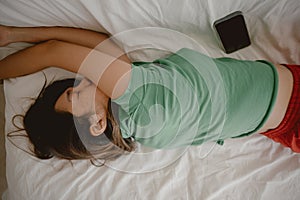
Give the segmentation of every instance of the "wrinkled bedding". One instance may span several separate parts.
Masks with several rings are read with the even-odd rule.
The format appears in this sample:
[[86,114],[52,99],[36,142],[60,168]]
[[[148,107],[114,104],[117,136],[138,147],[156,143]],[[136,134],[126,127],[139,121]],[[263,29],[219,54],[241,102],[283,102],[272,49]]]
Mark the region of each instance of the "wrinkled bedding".
[[[6,137],[6,172],[8,188],[2,198],[7,199],[136,199],[293,199],[300,199],[300,156],[259,134],[255,134],[248,137],[226,140],[222,146],[211,143],[171,151],[154,150],[141,147],[134,156],[124,157],[100,167],[95,167],[88,161],[67,161],[54,158],[50,160],[39,160],[25,152],[28,148],[28,142],[25,137],[14,137],[12,143]],[[109,33],[128,54],[132,60],[152,60],[184,47],[196,49],[203,53],[215,57],[225,56],[251,60],[264,59],[277,63],[300,63],[300,0],[255,0],[251,1],[241,0],[155,0],[151,1],[141,0],[110,0],[76,0],[72,1],[62,0],[45,1],[35,0],[28,1],[22,0],[0,0],[0,24],[19,26],[62,26],[79,27]],[[36,97],[45,80],[44,74],[39,72],[27,76],[4,81],[5,99],[5,132],[8,133],[16,129],[12,122],[12,117],[17,114],[23,114],[31,103],[30,97]],[[212,26],[214,21],[238,9],[244,13],[252,44],[248,47],[231,54],[225,54]],[[54,68],[50,68],[44,71],[48,81],[74,76],[74,74]],[[1,58],[30,45],[25,43],[16,43],[0,49]],[[17,134],[26,134],[23,130]],[[16,125],[20,124],[17,118]]]

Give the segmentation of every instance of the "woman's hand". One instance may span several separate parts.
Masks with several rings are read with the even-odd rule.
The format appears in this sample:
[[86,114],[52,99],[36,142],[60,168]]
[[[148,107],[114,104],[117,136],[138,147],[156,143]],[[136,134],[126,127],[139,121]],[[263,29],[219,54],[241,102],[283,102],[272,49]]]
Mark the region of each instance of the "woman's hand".
[[6,46],[7,45],[11,43],[11,28],[7,26],[4,26],[0,25],[0,47]]

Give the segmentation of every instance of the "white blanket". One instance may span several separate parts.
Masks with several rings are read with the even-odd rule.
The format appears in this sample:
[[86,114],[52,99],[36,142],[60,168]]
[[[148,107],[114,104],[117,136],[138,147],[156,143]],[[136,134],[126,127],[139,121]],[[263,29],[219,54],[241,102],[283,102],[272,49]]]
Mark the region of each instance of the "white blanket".
[[[226,140],[223,146],[216,145],[209,143],[186,149],[182,155],[175,152],[155,151],[142,148],[138,151],[149,151],[148,157],[137,156],[132,160],[121,158],[114,162],[98,168],[91,165],[89,161],[74,161],[73,165],[67,161],[54,159],[43,161],[39,160],[19,149],[28,150],[27,141],[20,136],[13,139],[18,148],[6,140],[7,166],[7,175],[8,187],[5,198],[18,200],[25,199],[171,199],[300,199],[300,156],[259,134],[248,137]],[[123,48],[128,51],[136,50],[128,55],[134,60],[151,60],[165,55],[165,51],[174,51],[182,47],[191,47],[213,57],[227,56],[242,59],[265,59],[277,63],[300,63],[300,0],[221,0],[109,0],[54,0],[50,1],[42,0],[0,0],[0,24],[19,26],[68,26],[85,28],[110,33]],[[24,77],[5,81],[6,115],[6,133],[16,129],[12,124],[12,117],[17,114],[23,114],[31,102],[30,97],[36,97],[45,79],[41,72]],[[243,11],[252,43],[249,47],[228,55],[224,53],[212,25],[215,20],[237,10]],[[50,68],[46,70],[48,80],[72,76],[74,75],[54,68]],[[0,58],[29,45],[23,43],[18,43],[0,49]],[[154,47],[163,51],[153,51]]]

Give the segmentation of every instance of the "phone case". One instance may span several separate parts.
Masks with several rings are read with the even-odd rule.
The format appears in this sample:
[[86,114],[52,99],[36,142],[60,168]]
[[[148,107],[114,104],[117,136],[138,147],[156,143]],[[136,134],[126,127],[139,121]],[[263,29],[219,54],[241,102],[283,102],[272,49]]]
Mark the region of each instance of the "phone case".
[[224,48],[225,52],[229,54],[233,52],[248,46],[251,44],[250,38],[248,32],[244,18],[241,11],[237,11],[235,12],[230,14],[220,19],[215,21],[214,24],[213,24],[216,30]]

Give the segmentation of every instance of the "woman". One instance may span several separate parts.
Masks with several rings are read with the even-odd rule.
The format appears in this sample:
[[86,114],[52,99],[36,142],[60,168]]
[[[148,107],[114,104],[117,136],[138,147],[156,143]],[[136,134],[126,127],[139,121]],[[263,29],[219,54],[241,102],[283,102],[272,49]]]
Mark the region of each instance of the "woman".
[[[132,138],[144,145],[156,148],[170,148],[189,145],[197,145],[207,141],[214,141],[221,143],[228,138],[245,136],[255,133],[263,133],[267,136],[291,148],[296,152],[300,152],[300,142],[298,137],[299,121],[299,66],[274,65],[266,61],[243,61],[227,58],[211,58],[189,49],[183,49],[165,58],[159,59],[151,63],[141,62],[132,63],[112,41],[103,42],[107,39],[106,35],[87,30],[57,27],[25,28],[7,27],[1,26],[0,31],[0,45],[4,46],[13,42],[43,42],[9,56],[0,61],[0,79],[21,76],[39,71],[50,66],[56,66],[69,71],[81,74],[86,78],[73,86],[74,80],[59,81],[44,89],[24,117],[24,127],[35,147],[35,154],[41,158],[49,158],[53,156],[69,159],[91,158],[112,159],[127,151],[131,151],[135,148]],[[119,109],[111,109],[110,101],[118,105]],[[102,41],[96,51],[91,50]],[[112,110],[118,110],[117,114],[112,115]],[[40,116],[47,116],[47,121]]]

